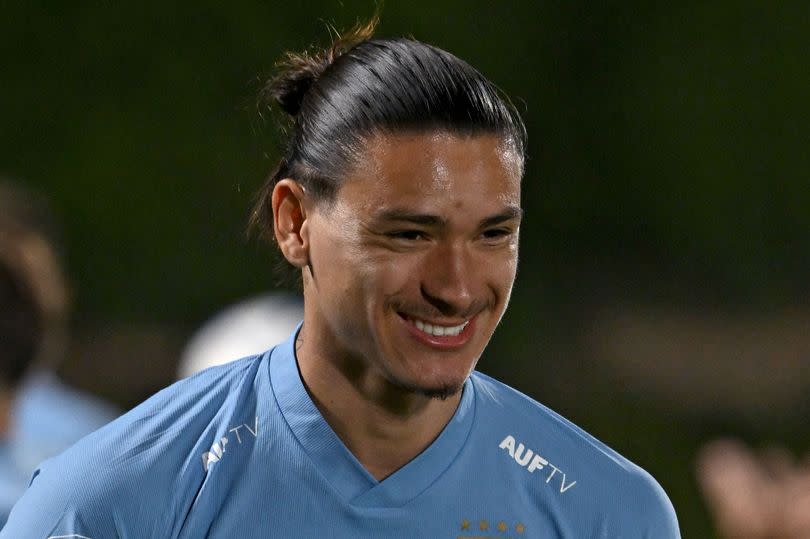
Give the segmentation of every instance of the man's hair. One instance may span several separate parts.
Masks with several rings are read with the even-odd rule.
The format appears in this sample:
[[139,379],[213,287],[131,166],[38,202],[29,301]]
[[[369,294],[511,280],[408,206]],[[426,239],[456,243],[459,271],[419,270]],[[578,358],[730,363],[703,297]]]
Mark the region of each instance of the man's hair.
[[251,226],[257,227],[271,242],[273,238],[271,196],[276,183],[283,178],[291,178],[299,182],[310,196],[319,201],[332,200],[346,174],[362,155],[367,141],[372,135],[406,131],[443,130],[464,135],[497,134],[510,144],[523,163],[526,134],[521,118],[509,100],[477,70],[459,58],[439,48],[409,38],[375,39],[371,37],[378,21],[374,20],[341,36],[328,48],[320,52],[287,53],[279,63],[277,75],[269,80],[260,95],[260,107],[279,108],[291,117],[286,146],[282,158],[261,189],[251,216]]

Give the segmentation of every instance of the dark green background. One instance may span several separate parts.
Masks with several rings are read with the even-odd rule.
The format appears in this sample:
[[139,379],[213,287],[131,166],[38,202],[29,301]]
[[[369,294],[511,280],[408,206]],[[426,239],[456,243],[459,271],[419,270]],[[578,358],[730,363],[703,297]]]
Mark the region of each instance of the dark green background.
[[[808,154],[810,9],[806,3],[725,2],[705,3],[421,1],[390,2],[384,7],[379,35],[408,35],[443,47],[475,65],[512,97],[524,114],[530,137],[525,185],[521,267],[510,311],[481,368],[551,405],[653,472],[670,494],[679,513],[685,538],[712,535],[692,478],[694,449],[723,424],[755,439],[778,436],[792,444],[807,434],[720,419],[709,422],[634,402],[600,379],[581,382],[576,373],[588,360],[566,356],[566,339],[576,339],[589,306],[625,301],[675,306],[689,310],[768,312],[810,304],[810,191]],[[282,51],[328,40],[327,23],[344,28],[374,12],[372,1],[303,1],[299,2],[87,3],[28,2],[3,5],[0,29],[0,171],[48,193],[64,225],[68,269],[76,290],[75,324],[87,328],[103,323],[161,325],[184,334],[225,304],[278,285],[274,254],[257,242],[245,240],[245,224],[252,197],[277,156],[274,126],[260,121],[253,103],[256,91]]]

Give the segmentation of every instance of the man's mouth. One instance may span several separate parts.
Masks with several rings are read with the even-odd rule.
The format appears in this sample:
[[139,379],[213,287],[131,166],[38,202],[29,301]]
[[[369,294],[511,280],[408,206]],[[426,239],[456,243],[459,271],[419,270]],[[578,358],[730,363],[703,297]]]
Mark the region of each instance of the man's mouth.
[[442,348],[454,348],[462,345],[467,342],[472,335],[472,328],[475,316],[467,320],[450,320],[440,323],[435,320],[428,321],[408,315],[404,313],[398,313],[405,323],[412,335],[424,343]]
[[463,322],[457,325],[450,326],[434,324],[417,319],[411,319],[415,326],[421,331],[436,336],[456,336],[469,324],[469,320]]

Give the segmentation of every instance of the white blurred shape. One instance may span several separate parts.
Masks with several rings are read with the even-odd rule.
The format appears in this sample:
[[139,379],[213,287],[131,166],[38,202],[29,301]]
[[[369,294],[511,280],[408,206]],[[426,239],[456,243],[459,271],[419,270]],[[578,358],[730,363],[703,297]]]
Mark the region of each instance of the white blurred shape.
[[184,350],[178,368],[178,378],[184,378],[209,367],[224,364],[243,357],[260,353],[283,341],[292,333],[303,318],[303,302],[300,297],[288,294],[268,294],[240,302],[227,308],[210,319],[191,337]]

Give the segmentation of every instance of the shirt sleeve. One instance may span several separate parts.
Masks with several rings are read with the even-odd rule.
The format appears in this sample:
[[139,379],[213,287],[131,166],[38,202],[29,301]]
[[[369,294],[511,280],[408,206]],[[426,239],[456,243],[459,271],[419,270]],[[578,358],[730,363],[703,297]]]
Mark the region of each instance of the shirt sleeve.
[[645,471],[640,478],[640,483],[635,493],[635,509],[624,523],[630,531],[620,536],[630,539],[640,538],[647,539],[681,539],[677,517],[673,505],[662,487],[650,476]]
[[110,539],[130,535],[116,528],[116,514],[114,485],[115,481],[105,482],[98,472],[85,468],[62,470],[57,461],[49,461],[36,471],[28,489],[12,510],[9,519],[0,533],[0,539]]

